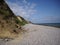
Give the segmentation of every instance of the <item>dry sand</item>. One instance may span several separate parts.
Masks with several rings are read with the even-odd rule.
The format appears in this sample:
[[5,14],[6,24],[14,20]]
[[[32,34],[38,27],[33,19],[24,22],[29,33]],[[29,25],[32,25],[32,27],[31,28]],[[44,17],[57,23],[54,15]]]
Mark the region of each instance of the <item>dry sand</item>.
[[27,30],[27,32],[23,34],[23,36],[22,37],[15,40],[9,41],[2,44],[1,43],[0,41],[0,45],[60,45],[60,28],[51,27],[47,26],[38,25],[30,24],[25,24],[27,25],[23,26],[23,29]]

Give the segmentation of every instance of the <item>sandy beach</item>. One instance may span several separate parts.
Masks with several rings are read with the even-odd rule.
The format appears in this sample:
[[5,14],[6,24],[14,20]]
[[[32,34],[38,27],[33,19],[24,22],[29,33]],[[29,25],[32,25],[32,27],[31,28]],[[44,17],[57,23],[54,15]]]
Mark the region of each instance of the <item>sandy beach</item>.
[[22,28],[28,32],[24,33],[22,37],[21,36],[21,40],[20,38],[15,40],[9,41],[4,43],[0,41],[0,45],[60,45],[60,28],[51,27],[47,26],[38,25],[30,24],[26,24],[26,25],[22,27]]

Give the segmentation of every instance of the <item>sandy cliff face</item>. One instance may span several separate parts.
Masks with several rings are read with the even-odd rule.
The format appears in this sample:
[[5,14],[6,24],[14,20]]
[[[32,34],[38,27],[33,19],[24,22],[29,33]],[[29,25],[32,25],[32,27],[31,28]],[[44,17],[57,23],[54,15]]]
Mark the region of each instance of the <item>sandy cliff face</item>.
[[24,24],[19,20],[18,19],[15,15],[11,10],[7,4],[6,4],[4,0],[0,0],[0,38],[8,37],[12,37],[16,35],[17,33],[18,35],[19,30],[22,30],[18,27],[20,27]]

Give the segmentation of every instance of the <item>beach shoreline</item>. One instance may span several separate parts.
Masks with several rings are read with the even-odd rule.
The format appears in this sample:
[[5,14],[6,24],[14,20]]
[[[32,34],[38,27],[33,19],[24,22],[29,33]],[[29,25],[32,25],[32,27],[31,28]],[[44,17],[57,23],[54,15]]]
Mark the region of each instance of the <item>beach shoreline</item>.
[[12,41],[6,42],[5,45],[60,45],[60,28],[51,27],[47,26],[39,25],[30,24],[26,24],[26,25],[22,27],[23,29],[27,31],[27,32],[23,34],[23,37],[21,37],[22,39],[19,38],[17,41],[17,39]]

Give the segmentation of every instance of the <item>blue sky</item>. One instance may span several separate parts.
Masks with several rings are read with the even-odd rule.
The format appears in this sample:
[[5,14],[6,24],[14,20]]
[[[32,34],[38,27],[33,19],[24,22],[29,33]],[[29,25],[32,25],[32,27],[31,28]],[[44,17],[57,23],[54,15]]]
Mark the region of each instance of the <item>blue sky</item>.
[[13,12],[17,15],[19,15],[25,18],[25,19],[30,21],[34,23],[60,23],[60,1],[58,0],[9,0],[5,1],[7,2]]

